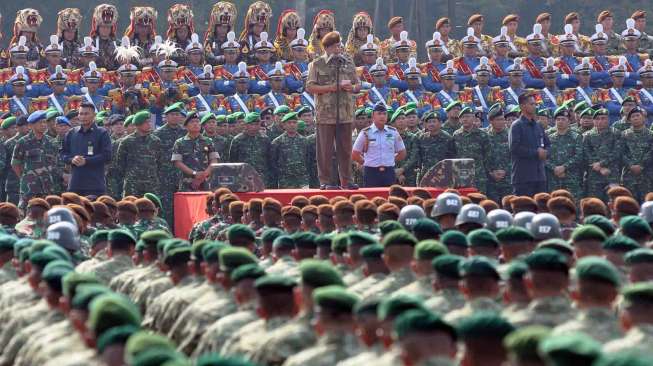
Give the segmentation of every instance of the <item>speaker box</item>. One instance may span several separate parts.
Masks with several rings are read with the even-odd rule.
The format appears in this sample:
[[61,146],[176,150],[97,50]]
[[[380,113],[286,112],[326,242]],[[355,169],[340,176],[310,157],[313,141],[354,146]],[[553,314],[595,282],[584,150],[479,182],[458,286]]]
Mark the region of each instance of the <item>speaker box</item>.
[[474,159],[446,159],[437,163],[431,168],[428,171],[420,181],[419,184],[420,187],[455,188],[470,187],[474,187],[475,171],[475,166]]
[[262,191],[266,188],[264,182],[260,174],[252,167],[246,163],[221,163],[212,165],[213,169],[209,185],[211,190],[223,187],[229,188],[233,192],[257,192]]

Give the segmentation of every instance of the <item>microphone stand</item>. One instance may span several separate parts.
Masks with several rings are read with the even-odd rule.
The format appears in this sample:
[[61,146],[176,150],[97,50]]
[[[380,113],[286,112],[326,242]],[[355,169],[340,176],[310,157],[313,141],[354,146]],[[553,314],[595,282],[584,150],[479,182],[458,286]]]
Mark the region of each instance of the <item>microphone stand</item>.
[[339,169],[338,154],[339,130],[340,126],[340,96],[341,92],[340,81],[340,75],[341,69],[345,62],[345,59],[340,55],[336,55],[333,59],[336,72],[336,109],[335,130],[334,147],[336,167],[334,171],[335,175],[332,179],[336,186],[340,185]]

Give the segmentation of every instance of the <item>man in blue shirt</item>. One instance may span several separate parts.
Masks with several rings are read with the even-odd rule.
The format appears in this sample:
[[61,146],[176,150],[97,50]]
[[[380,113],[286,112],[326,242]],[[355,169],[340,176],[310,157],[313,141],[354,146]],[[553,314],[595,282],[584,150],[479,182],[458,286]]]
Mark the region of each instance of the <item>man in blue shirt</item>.
[[387,116],[387,110],[386,105],[382,102],[377,102],[374,106],[372,114],[372,125],[361,130],[353,146],[352,153],[352,160],[364,166],[363,175],[363,183],[365,187],[387,187],[395,183],[395,163],[404,159],[407,155],[405,146],[399,133],[394,127],[386,126]]
[[68,186],[68,190],[85,196],[98,196],[106,193],[105,172],[105,165],[111,161],[111,140],[107,130],[95,124],[95,109],[93,103],[85,102],[79,106],[79,118],[81,125],[70,130],[65,136],[61,153],[61,157],[64,162],[72,166],[71,177]]
[[512,185],[516,196],[532,196],[537,193],[546,192],[545,162],[547,158],[547,151],[550,145],[549,140],[541,125],[536,122],[536,103],[533,94],[526,92],[519,95],[518,100],[522,115],[512,125],[509,132],[509,147],[511,155],[512,169]]

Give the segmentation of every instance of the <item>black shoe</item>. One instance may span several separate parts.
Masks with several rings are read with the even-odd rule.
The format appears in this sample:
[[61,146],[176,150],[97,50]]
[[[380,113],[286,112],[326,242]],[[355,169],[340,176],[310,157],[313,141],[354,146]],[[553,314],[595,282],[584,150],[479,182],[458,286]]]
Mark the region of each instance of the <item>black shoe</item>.
[[339,186],[335,185],[326,185],[326,190],[340,190],[343,189]]
[[342,189],[349,190],[358,190],[359,188],[359,186],[358,185],[353,183],[349,183],[346,187],[342,187]]
[[320,184],[319,189],[321,190],[325,190],[327,189],[327,185],[325,184]]

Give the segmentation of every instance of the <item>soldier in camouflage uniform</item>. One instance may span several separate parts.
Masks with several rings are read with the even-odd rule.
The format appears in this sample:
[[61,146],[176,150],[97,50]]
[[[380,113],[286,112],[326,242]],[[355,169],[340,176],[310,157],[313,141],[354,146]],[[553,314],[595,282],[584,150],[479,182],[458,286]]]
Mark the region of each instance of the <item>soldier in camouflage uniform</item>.
[[4,146],[7,153],[6,156],[6,163],[5,167],[6,171],[5,191],[6,195],[6,200],[17,205],[19,202],[19,191],[20,193],[19,184],[19,179],[15,172],[11,167],[11,161],[13,154],[14,148],[18,140],[29,133],[29,129],[27,125],[27,120],[26,116],[17,118],[18,133],[15,136],[4,142]]
[[56,168],[58,152],[57,146],[53,139],[45,135],[47,128],[45,121],[46,111],[38,111],[31,114],[27,121],[30,125],[31,131],[28,135],[21,138],[17,141],[12,158],[12,167],[18,176],[20,176],[20,207],[25,208],[29,200],[34,197],[44,196],[52,192],[55,184],[57,171]]
[[395,170],[399,183],[407,186],[411,186],[415,185],[416,178],[417,160],[418,156],[413,152],[416,148],[416,138],[413,134],[409,132],[405,115],[406,115],[407,111],[400,107],[393,114],[390,122],[400,135],[405,147],[407,155],[406,159],[402,160],[396,164]]
[[319,182],[317,170],[316,139],[316,133],[312,133],[306,137],[307,147],[307,155],[308,159],[307,165],[307,169],[309,176],[309,188],[319,188]]
[[607,202],[606,190],[608,185],[618,183],[619,179],[619,163],[621,155],[620,151],[619,134],[609,127],[608,116],[608,111],[602,108],[594,112],[593,116],[595,127],[590,131],[583,135],[583,159],[586,171],[585,182],[587,196],[600,198],[605,202]]
[[150,121],[151,115],[146,111],[142,111],[135,114],[132,123],[138,128],[135,133],[124,138],[119,145],[116,159],[118,163],[119,171],[118,175],[123,183],[123,196],[133,195],[139,197],[148,192],[160,193],[160,183],[170,184],[162,175],[163,167],[167,154],[162,145],[161,140],[152,133]]
[[460,112],[459,117],[461,121],[462,127],[453,134],[457,158],[463,158],[474,159],[475,165],[475,187],[481,192],[487,192],[487,174],[488,160],[490,156],[490,141],[487,133],[481,130],[473,125],[474,115],[470,107],[465,107]]
[[307,167],[310,160],[308,153],[307,139],[297,133],[297,112],[289,112],[281,120],[285,131],[278,137],[273,140],[271,144],[271,161],[275,164],[273,168],[274,172],[273,176],[275,181],[274,188],[307,188],[309,185],[309,177]]
[[488,197],[496,202],[500,202],[503,197],[512,193],[512,188],[510,180],[511,168],[511,158],[508,143],[508,129],[506,126],[506,121],[503,115],[503,110],[500,105],[496,104],[489,109],[488,118],[490,125],[487,129],[491,151],[488,168],[488,176],[487,193]]
[[631,127],[624,131],[621,138],[623,166],[621,177],[624,186],[632,192],[634,198],[639,202],[643,200],[645,195],[651,190],[651,178],[647,171],[653,166],[652,162],[653,136],[653,132],[645,127],[645,122],[644,111],[637,106],[629,112],[627,117],[631,124]]
[[[172,151],[174,145],[177,140],[185,135],[186,131],[180,124],[183,123],[185,116],[182,103],[178,102],[169,106],[164,110],[165,124],[152,133],[160,140],[162,151],[166,152],[165,155],[169,156],[167,152]],[[169,225],[174,224],[173,201],[174,193],[177,191],[179,179],[181,178],[180,171],[174,165],[170,159],[165,159],[159,172],[161,181],[166,183],[161,187],[160,196],[162,201],[163,209],[162,217],[165,218]]]
[[246,130],[235,137],[230,144],[229,157],[230,162],[239,163],[243,162],[249,164],[263,177],[267,187],[272,187],[271,180],[271,175],[268,168],[274,165],[270,161],[270,155],[271,145],[268,137],[260,133],[260,118],[258,113],[254,112],[250,112],[245,116]]
[[[110,130],[112,145],[112,157],[117,157],[117,152],[120,142],[126,135],[124,126],[130,124],[134,116],[129,116],[126,120],[122,114],[115,114],[109,117],[106,124]],[[118,168],[116,164],[116,159],[114,158],[107,166],[106,180],[107,182],[107,191],[109,196],[119,198],[122,193],[122,183],[118,179],[117,172]]]
[[417,183],[419,183],[423,176],[438,162],[445,159],[452,159],[455,155],[453,140],[452,136],[448,133],[441,129],[442,125],[439,116],[436,112],[426,112],[422,117],[425,129],[423,133],[414,139],[416,146],[413,150],[417,153],[417,158],[416,162],[418,168]]
[[226,161],[227,152],[229,145],[227,138],[218,132],[218,128],[221,128],[226,125],[225,115],[221,115],[217,116],[211,113],[206,113],[201,119],[201,124],[203,131],[203,135],[211,139],[213,144],[213,151],[217,153],[219,158],[223,161]]
[[551,146],[549,155],[545,165],[547,176],[548,190],[553,191],[559,189],[566,189],[578,200],[583,197],[582,172],[584,170],[583,153],[583,145],[582,136],[569,128],[569,111],[564,107],[559,107],[554,114],[556,126],[553,131],[549,136]]
[[201,128],[199,116],[196,112],[191,112],[186,118],[184,124],[188,132],[185,136],[176,141],[172,150],[172,160],[175,166],[182,172],[183,176],[179,184],[179,191],[205,191],[209,189],[208,184],[211,174],[211,164],[217,164],[219,156],[213,149],[213,141],[209,138],[201,135]]
[[16,135],[16,117],[10,116],[2,120],[0,127],[1,134],[0,139],[0,201],[6,201],[5,184],[8,170],[11,170],[10,163],[7,159],[11,159],[6,156],[11,155],[14,151],[7,151],[4,144],[9,139]]

